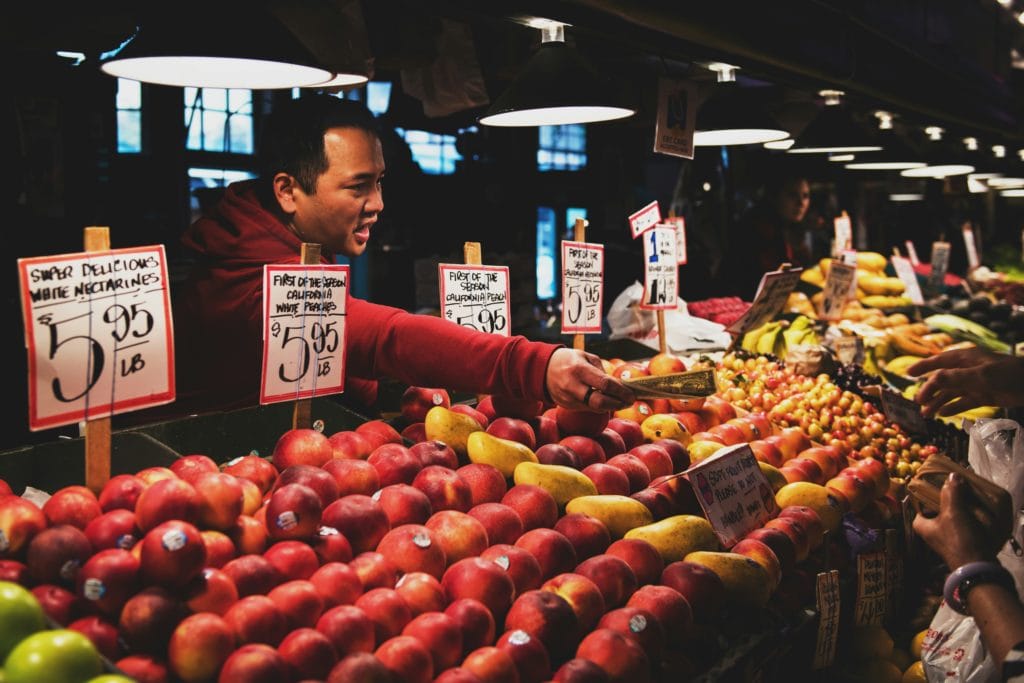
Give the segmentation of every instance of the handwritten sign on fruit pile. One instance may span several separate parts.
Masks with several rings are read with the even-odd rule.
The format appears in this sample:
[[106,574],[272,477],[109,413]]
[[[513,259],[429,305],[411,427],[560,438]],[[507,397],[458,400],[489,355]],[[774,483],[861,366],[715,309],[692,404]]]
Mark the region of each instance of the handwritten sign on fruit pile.
[[816,591],[816,599],[819,615],[819,626],[814,655],[813,669],[820,669],[830,666],[834,661],[839,631],[840,599],[839,574],[838,570],[832,570],[817,574]]
[[772,319],[779,313],[799,280],[802,269],[791,269],[769,272],[764,274],[761,280],[753,302],[745,314],[728,326],[727,330],[732,334],[741,337],[745,332],[758,327]]
[[676,238],[674,226],[658,225],[647,230],[643,237],[644,251],[645,277],[644,294],[639,308],[658,310],[671,310],[676,308],[678,296],[678,265],[676,257]]
[[924,303],[923,296],[915,273],[911,261],[905,258],[897,256],[892,256],[891,261],[897,276],[904,285],[906,294],[914,305],[921,305]]
[[572,241],[562,241],[563,284],[562,289],[562,334],[587,333],[597,333],[601,332],[604,265],[604,245]]
[[439,264],[439,286],[442,318],[457,324],[487,333],[492,333],[510,336],[509,269],[504,266],[487,266]]
[[942,241],[932,243],[931,259],[930,263],[931,267],[931,272],[928,279],[929,288],[935,291],[941,291],[944,286],[945,277],[948,267],[950,252],[950,243]]
[[264,269],[264,350],[260,401],[264,404],[289,400],[303,399],[342,392],[344,388],[345,344],[349,267],[342,265],[283,266],[267,265]]
[[628,218],[632,237],[635,239],[646,231],[661,222],[661,214],[658,202],[656,200],[633,213]]
[[921,413],[920,405],[894,391],[883,390],[881,396],[882,410],[887,419],[897,424],[910,434],[921,435],[927,434],[927,424]]
[[690,467],[685,474],[699,502],[722,544],[727,548],[732,546],[751,531],[762,526],[777,513],[777,507],[773,491],[748,444],[744,443],[722,448],[706,459]]
[[857,596],[855,606],[855,625],[880,624],[884,618],[888,601],[887,588],[887,580],[888,576],[885,553],[866,553],[857,556]]
[[175,397],[172,324],[165,254],[162,245],[96,252],[18,259],[18,263],[29,372],[29,426],[33,431],[136,410],[171,402]]
[[827,320],[835,320],[839,318],[846,302],[849,298],[851,288],[855,280],[856,267],[834,259],[829,266],[829,272],[824,287],[823,308],[823,317]]
[[687,265],[688,259],[685,219],[682,217],[670,217],[665,222],[665,224],[674,226],[676,237],[676,256],[678,265]]

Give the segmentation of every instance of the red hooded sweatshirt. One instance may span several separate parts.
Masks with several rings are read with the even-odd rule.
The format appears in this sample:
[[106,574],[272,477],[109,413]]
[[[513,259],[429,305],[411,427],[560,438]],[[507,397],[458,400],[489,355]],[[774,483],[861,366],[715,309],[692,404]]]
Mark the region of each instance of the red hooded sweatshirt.
[[[176,355],[178,371],[178,406],[193,412],[250,406],[258,403],[262,357],[263,265],[298,263],[302,241],[260,203],[255,180],[232,184],[212,211],[192,225],[183,236],[183,244],[197,255],[195,267],[185,284],[175,292]],[[557,345],[480,333],[435,317],[415,314],[349,297],[346,321],[346,394],[367,406],[376,401],[377,377],[387,376],[411,385],[445,387],[457,391],[498,393],[517,398],[545,399],[547,364]],[[334,259],[327,253],[321,260],[330,264]]]

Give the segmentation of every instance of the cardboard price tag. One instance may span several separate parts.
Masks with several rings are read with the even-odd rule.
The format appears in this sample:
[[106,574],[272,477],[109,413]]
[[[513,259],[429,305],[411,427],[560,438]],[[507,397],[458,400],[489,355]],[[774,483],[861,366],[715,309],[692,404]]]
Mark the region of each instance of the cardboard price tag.
[[905,287],[905,293],[914,305],[922,305],[924,301],[918,280],[912,264],[908,259],[897,256],[892,256],[891,261],[897,276],[903,283]]
[[628,218],[632,236],[635,239],[649,229],[660,223],[662,219],[658,202],[656,200],[630,215]]
[[753,529],[761,527],[777,513],[777,507],[773,492],[748,444],[743,443],[721,449],[708,458],[690,467],[686,472],[686,476],[707,518],[724,547],[731,547]]
[[506,266],[481,266],[454,264],[439,264],[439,286],[442,318],[458,324],[482,332],[510,336],[510,315],[509,272]]
[[127,412],[167,403],[175,400],[173,329],[164,246],[153,246],[20,259],[18,265],[29,374],[29,428],[34,431]]
[[916,402],[912,401],[893,391],[882,391],[881,398],[882,408],[886,418],[895,423],[911,434],[920,435],[927,435],[927,424],[920,411],[920,407]]
[[855,281],[856,268],[839,260],[833,260],[829,267],[829,272],[824,289],[824,296],[822,308],[825,320],[835,320],[839,318],[850,293],[851,287]]
[[981,265],[979,252],[977,245],[976,236],[972,224],[968,222],[962,226],[962,233],[968,260],[968,272],[972,271]]
[[834,350],[838,361],[844,365],[853,363],[862,364],[865,356],[865,350],[862,336],[852,335],[854,336],[844,336],[836,338],[832,344]]
[[903,555],[899,549],[899,532],[895,529],[885,529],[885,545],[887,576],[887,609],[889,614],[897,614],[899,610],[903,576]]
[[913,266],[917,266],[920,262],[914,243],[910,240],[906,240],[905,245],[910,262]]
[[931,271],[928,281],[929,288],[935,291],[940,291],[944,286],[945,275],[948,269],[949,258],[950,254],[950,243],[942,241],[933,242],[931,254]]
[[697,85],[692,82],[659,77],[658,90],[658,107],[656,121],[653,152],[693,159],[694,149],[693,142],[697,104]]
[[792,269],[768,272],[764,274],[761,280],[753,302],[747,312],[726,329],[735,336],[741,336],[746,332],[757,327],[775,318],[784,305],[789,295],[793,290],[799,280],[802,269]]
[[671,310],[676,308],[678,296],[678,267],[675,250],[675,229],[671,226],[659,225],[646,231],[643,239],[644,249],[645,281],[643,298],[639,305],[641,309]]
[[885,616],[887,603],[887,577],[886,558],[884,553],[867,553],[857,556],[857,594],[854,619],[855,625],[881,624]]
[[830,666],[833,662],[835,657],[839,631],[841,602],[838,570],[832,570],[817,574],[816,591],[816,601],[819,618],[818,632],[814,654],[813,669],[821,669]]
[[263,334],[264,346],[260,400],[261,404],[310,398],[343,392],[345,377],[345,344],[349,267],[342,265],[265,265],[264,270],[264,317]]
[[604,245],[571,241],[562,241],[562,252],[563,275],[562,282],[562,334],[585,333],[601,333],[603,302]]
[[833,254],[837,257],[847,250],[851,250],[853,246],[852,231],[852,223],[848,215],[845,211],[834,219],[834,237]]

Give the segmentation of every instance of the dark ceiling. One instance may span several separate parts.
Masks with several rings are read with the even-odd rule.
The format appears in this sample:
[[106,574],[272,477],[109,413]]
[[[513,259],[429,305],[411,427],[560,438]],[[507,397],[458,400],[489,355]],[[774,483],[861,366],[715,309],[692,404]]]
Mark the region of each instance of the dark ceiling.
[[[775,0],[771,2],[628,0],[302,0],[287,2],[250,2],[237,12],[237,35],[245,36],[246,14],[257,6],[272,9],[313,51],[339,51],[370,58],[378,74],[398,78],[400,70],[429,66],[437,59],[443,17],[470,25],[475,57],[492,98],[512,78],[539,40],[538,32],[520,23],[523,16],[542,16],[570,23],[569,37],[588,57],[637,97],[646,98],[657,75],[668,74],[708,80],[713,76],[700,65],[712,60],[728,61],[743,66],[741,85],[756,86],[783,124],[799,129],[815,112],[815,91],[828,87],[846,90],[852,108],[865,112],[879,107],[897,112],[905,126],[942,125],[957,135],[975,134],[990,142],[1020,143],[1024,138],[1020,71],[1011,67],[1010,50],[1022,43],[1023,28],[1011,13],[994,0]],[[21,6],[1,30],[7,51],[26,67],[52,59],[55,49],[85,51],[94,65],[99,54],[117,47],[142,20],[138,2],[108,0],[68,5],[44,1]],[[179,2],[159,6],[202,23],[217,3]]]

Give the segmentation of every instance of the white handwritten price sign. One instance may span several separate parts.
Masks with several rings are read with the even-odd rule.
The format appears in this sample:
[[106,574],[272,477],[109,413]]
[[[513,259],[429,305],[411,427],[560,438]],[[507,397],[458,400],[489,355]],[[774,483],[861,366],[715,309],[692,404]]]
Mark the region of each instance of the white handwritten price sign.
[[309,398],[343,392],[345,369],[345,344],[349,267],[342,265],[266,265],[264,269],[264,319],[263,332],[264,346],[260,403],[264,404]]
[[634,239],[638,237],[643,233],[657,224],[661,222],[661,216],[659,203],[655,200],[641,209],[631,214],[628,218],[632,236]]
[[675,250],[675,230],[673,226],[658,225],[646,231],[643,239],[644,249],[645,279],[644,294],[639,306],[643,309],[668,310],[676,309],[678,294],[678,267]]
[[887,593],[887,582],[888,576],[885,553],[864,553],[857,556],[857,594],[855,606],[855,625],[880,624],[884,619],[888,600]]
[[855,279],[856,267],[834,259],[829,266],[829,272],[824,287],[823,308],[823,317],[827,320],[835,320],[839,318],[843,308],[850,295],[850,291]]
[[852,249],[852,224],[848,214],[844,211],[842,214],[834,219],[834,243],[833,254],[838,256],[844,251]]
[[705,514],[723,545],[729,548],[754,529],[762,526],[778,512],[772,488],[763,473],[749,445],[744,443],[723,448],[708,458],[690,467],[686,472],[686,476]]
[[887,419],[897,424],[909,433],[916,435],[927,435],[927,424],[921,413],[919,404],[894,391],[883,391],[881,395],[881,401],[883,412]]
[[484,266],[449,264],[439,264],[439,285],[442,318],[481,332],[510,336],[510,323],[509,270],[504,266]]
[[29,427],[34,431],[141,409],[174,401],[175,396],[172,324],[164,246],[157,246],[19,259],[18,263],[29,370]]
[[735,336],[742,336],[745,332],[758,327],[774,318],[781,310],[800,278],[801,269],[791,269],[769,272],[764,274],[761,280],[753,302],[747,312],[726,329]]
[[678,265],[686,265],[688,260],[685,221],[684,217],[670,217],[665,224],[674,225],[676,236],[676,256]]
[[840,599],[839,574],[838,570],[832,570],[817,574],[816,591],[816,600],[819,616],[819,625],[812,669],[821,669],[830,666],[834,660],[839,631]]
[[602,316],[604,252],[604,245],[572,241],[562,241],[563,282],[562,293],[562,334],[597,333],[601,332]]
[[950,254],[950,243],[942,241],[932,243],[931,259],[930,263],[931,267],[931,272],[928,279],[928,287],[934,291],[940,291],[944,286],[946,271],[947,273]]
[[918,305],[922,305],[924,301],[918,280],[911,261],[905,258],[897,256],[892,256],[891,261],[897,276],[904,285],[906,294],[913,304]]
[[972,271],[980,266],[980,258],[977,246],[976,236],[972,224],[968,222],[962,226],[962,233],[968,260],[968,272]]

